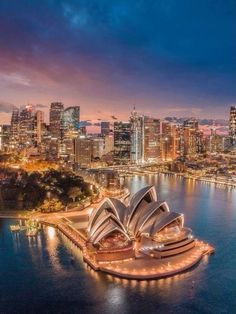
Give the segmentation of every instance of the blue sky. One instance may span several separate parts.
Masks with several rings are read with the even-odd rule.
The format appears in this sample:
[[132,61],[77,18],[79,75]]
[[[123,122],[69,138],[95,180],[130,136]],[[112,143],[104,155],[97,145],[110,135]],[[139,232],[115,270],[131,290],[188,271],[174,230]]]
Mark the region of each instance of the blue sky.
[[23,105],[29,102],[35,104],[39,103],[49,106],[51,101],[60,100],[67,105],[81,105],[84,118],[100,117],[108,119],[112,113],[122,119],[127,117],[134,104],[143,113],[162,117],[168,115],[182,116],[193,115],[212,118],[226,117],[230,105],[236,103],[236,1],[228,0],[145,0],[94,1],[88,0],[69,1],[53,0],[28,1],[0,0],[0,86],[1,90],[0,107],[2,120],[7,121],[12,105]]

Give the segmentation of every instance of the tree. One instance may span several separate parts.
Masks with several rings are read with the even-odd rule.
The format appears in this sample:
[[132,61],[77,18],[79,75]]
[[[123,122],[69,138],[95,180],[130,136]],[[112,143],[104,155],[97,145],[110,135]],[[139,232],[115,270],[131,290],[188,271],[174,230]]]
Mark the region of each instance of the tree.
[[42,204],[40,208],[41,212],[48,213],[52,212],[56,212],[61,211],[63,206],[61,202],[55,199],[51,200],[45,200],[43,204]]
[[72,200],[74,203],[76,199],[76,198],[82,194],[80,187],[74,186],[70,188],[68,192],[68,196],[73,199]]

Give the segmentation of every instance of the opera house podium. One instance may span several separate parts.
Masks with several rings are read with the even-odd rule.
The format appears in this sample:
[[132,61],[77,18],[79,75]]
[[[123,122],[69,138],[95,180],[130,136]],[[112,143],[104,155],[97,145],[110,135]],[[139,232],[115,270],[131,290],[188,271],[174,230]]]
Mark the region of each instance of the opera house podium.
[[158,202],[156,191],[154,186],[147,186],[136,193],[131,199],[128,205],[121,201],[113,198],[105,198],[90,216],[87,231],[87,239],[86,244],[87,256],[95,261],[98,269],[120,277],[140,279],[159,278],[172,275],[186,270],[199,262],[204,255],[212,253],[214,250],[211,246],[194,238],[191,229],[184,226],[184,215],[176,212],[172,212],[166,202]]

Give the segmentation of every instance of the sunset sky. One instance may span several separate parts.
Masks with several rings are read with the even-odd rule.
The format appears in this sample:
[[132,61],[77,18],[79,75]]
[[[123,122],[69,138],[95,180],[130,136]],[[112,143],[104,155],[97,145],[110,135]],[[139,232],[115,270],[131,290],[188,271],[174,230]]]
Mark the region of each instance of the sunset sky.
[[28,103],[39,104],[46,111],[52,101],[61,101],[66,105],[81,105],[82,119],[110,119],[113,114],[119,119],[126,119],[135,104],[139,112],[159,117],[170,116],[192,116],[212,118],[227,118],[230,105],[236,104],[236,0],[116,0],[93,0],[62,1],[58,0],[0,0],[0,123],[8,123],[12,105],[22,106]]

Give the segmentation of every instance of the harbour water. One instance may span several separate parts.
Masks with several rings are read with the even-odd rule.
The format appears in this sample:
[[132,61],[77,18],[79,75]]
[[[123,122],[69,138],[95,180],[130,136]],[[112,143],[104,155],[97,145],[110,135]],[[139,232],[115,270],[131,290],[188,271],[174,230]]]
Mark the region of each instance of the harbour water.
[[51,227],[46,227],[34,238],[28,238],[22,233],[10,233],[9,228],[10,220],[0,220],[0,313],[123,313],[236,313],[236,190],[226,188],[173,176],[163,175],[149,175],[128,178],[125,183],[132,193],[144,186],[150,184],[156,185],[159,201],[166,200],[172,210],[184,213],[186,226],[192,228],[195,236],[213,245],[216,251],[213,256],[205,257],[198,266],[187,272],[173,277],[159,280],[143,281],[131,281],[115,278],[92,270],[83,263],[80,251],[76,248],[63,236],[59,234]]

